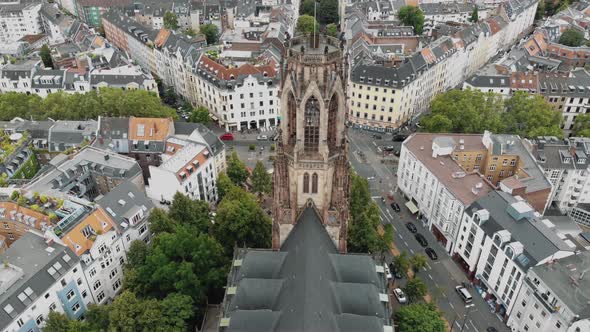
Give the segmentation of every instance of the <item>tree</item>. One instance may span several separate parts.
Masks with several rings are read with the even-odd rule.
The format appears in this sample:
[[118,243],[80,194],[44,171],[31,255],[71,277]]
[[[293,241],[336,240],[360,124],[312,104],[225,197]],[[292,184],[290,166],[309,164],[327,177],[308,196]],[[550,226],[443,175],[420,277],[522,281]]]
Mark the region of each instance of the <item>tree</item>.
[[[144,264],[149,251],[147,245],[144,241],[138,240],[134,240],[131,244],[128,251],[127,256],[127,263],[130,268],[138,267]],[[151,231],[151,224],[150,229]]]
[[200,106],[195,109],[193,109],[189,117],[189,121],[195,123],[200,123],[206,126],[208,126],[211,122],[211,118],[208,109],[202,106]]
[[437,310],[435,305],[430,303],[416,303],[405,306],[402,306],[395,314],[395,321],[398,327],[397,329],[401,332],[445,332],[445,322],[442,320],[440,312]]
[[172,106],[176,105],[177,100],[178,98],[175,92],[173,87],[167,87],[164,92],[163,101],[165,103]]
[[590,114],[580,114],[575,117],[573,129],[573,136],[580,137],[590,137]]
[[[85,331],[106,331],[110,324],[109,317],[111,306],[109,305],[102,305],[90,304],[84,316],[85,318]],[[137,242],[143,242],[142,240]]]
[[584,38],[584,34],[581,32],[575,29],[570,28],[570,29],[565,30],[562,34],[559,39],[559,43],[568,46],[574,47],[578,47],[583,45],[585,40]]
[[187,36],[192,38],[193,37],[197,36],[197,32],[193,29],[191,27],[187,28],[184,32],[186,36],[187,34]]
[[225,196],[231,189],[231,188],[235,186],[232,181],[227,175],[224,171],[218,175],[217,184],[218,200],[221,201]]
[[403,274],[407,274],[407,272],[410,266],[410,262],[406,251],[403,251],[397,256],[393,258],[393,264],[396,270],[397,270],[403,273]]
[[533,138],[539,136],[551,136],[562,137],[562,131],[560,127],[562,119],[562,114],[556,110],[540,95],[530,95],[523,91],[517,91],[510,99],[505,102],[507,116],[504,118],[508,125],[507,130],[508,133],[516,134],[522,137]]
[[211,45],[216,44],[219,38],[219,31],[218,27],[214,24],[210,23],[211,24],[204,24],[200,26],[200,32],[204,34],[206,38],[208,46],[209,45]]
[[314,5],[317,6],[316,4],[316,0],[305,0],[301,2],[300,7],[299,14],[301,15],[305,15],[312,16],[313,18],[314,12]]
[[50,311],[45,322],[45,326],[42,331],[51,332],[67,332],[71,331],[70,326],[71,321],[65,314],[54,311]]
[[174,30],[178,29],[179,25],[178,24],[178,19],[175,13],[171,12],[172,11],[167,11],[164,15],[163,21],[164,25],[165,28],[169,29]]
[[213,232],[214,236],[223,246],[228,255],[233,254],[234,246],[260,248],[266,248],[270,247],[271,241],[271,229],[272,223],[270,218],[262,209],[258,204],[256,199],[253,195],[238,187],[233,187],[225,196],[218,207]]
[[331,23],[326,26],[326,31],[327,35],[334,37],[337,37],[338,35],[338,28],[336,24],[332,23]]
[[350,214],[352,218],[349,222],[348,236],[347,240],[349,252],[365,253],[369,252],[374,253],[382,252],[386,244],[385,238],[379,235],[377,228],[380,223],[380,213],[376,203],[372,201],[367,180],[352,173],[350,184]]
[[227,167],[227,175],[236,186],[242,186],[246,181],[249,175],[249,173],[245,165],[239,158],[236,152],[234,150],[228,160]]
[[311,34],[314,30],[314,25],[315,27],[315,32],[319,31],[319,27],[317,22],[314,18],[313,16],[305,15],[301,15],[298,19],[297,24],[297,28],[296,28],[298,32],[306,34]]
[[194,200],[178,192],[174,196],[173,201],[168,212],[168,217],[170,218],[180,225],[186,225],[192,227],[200,232],[207,233],[211,223],[210,218],[210,210],[209,205],[206,201],[200,200]]
[[423,30],[424,20],[424,16],[422,11],[418,7],[410,6],[402,6],[398,12],[398,18],[403,24],[408,26],[412,26],[416,35],[421,35]]
[[470,20],[470,22],[475,23],[477,23],[479,19],[478,14],[478,7],[476,6],[475,5],[471,15]]
[[543,18],[545,14],[546,6],[546,0],[542,0],[538,2],[535,19],[538,20]]
[[148,220],[150,227],[150,231],[156,235],[161,233],[166,232],[170,233],[174,231],[174,227],[176,226],[176,222],[169,217],[167,212],[162,209],[156,208],[151,211]]
[[337,23],[339,19],[338,8],[338,0],[319,0],[319,3],[316,4],[316,0],[306,0],[301,2],[299,13],[301,15],[306,15],[314,17],[314,13],[318,19],[319,23],[324,24],[322,25],[328,24]]
[[425,268],[427,264],[427,260],[425,256],[421,254],[414,254],[410,259],[410,263],[414,271],[414,272],[418,272],[421,268]]
[[410,302],[415,302],[423,298],[427,293],[427,286],[420,278],[416,277],[407,281],[404,291]]
[[453,131],[453,122],[447,116],[440,114],[434,114],[429,116],[425,116],[421,121],[423,128],[425,128],[427,132],[436,133],[445,133]]
[[252,191],[261,195],[270,193],[272,189],[272,179],[266,168],[262,162],[258,161],[253,169],[251,178],[252,182]]
[[39,53],[43,63],[46,68],[53,68],[53,64],[51,55],[51,51],[48,45],[46,44],[44,44],[41,48]]

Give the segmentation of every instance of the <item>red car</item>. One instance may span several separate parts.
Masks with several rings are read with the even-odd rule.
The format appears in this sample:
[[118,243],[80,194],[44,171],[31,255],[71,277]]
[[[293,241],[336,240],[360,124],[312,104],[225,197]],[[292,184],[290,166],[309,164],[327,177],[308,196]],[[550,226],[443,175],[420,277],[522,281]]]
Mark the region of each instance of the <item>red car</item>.
[[234,139],[234,135],[231,133],[224,133],[224,134],[220,136],[220,140],[227,141],[233,141]]

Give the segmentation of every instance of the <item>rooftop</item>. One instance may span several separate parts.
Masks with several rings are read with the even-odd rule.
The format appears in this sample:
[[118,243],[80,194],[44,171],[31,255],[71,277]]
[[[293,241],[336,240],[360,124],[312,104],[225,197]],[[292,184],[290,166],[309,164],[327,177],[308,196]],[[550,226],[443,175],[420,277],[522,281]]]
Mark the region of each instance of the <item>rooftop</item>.
[[136,185],[129,181],[125,181],[103,196],[96,199],[96,203],[108,212],[111,218],[123,229],[124,229],[131,225],[129,219],[141,210],[143,214],[147,214],[154,206],[152,202],[143,191],[138,189]]
[[249,250],[239,250],[229,278],[224,311],[228,327],[221,327],[221,331],[383,331],[385,326],[391,325],[388,303],[383,302],[381,294],[386,294],[384,274],[376,272],[380,268],[370,256],[362,255],[340,255],[313,208],[307,207],[279,251]]
[[172,119],[168,118],[143,118],[131,117],[129,120],[129,139],[133,140],[150,141],[163,141],[174,132],[170,132],[173,127]]

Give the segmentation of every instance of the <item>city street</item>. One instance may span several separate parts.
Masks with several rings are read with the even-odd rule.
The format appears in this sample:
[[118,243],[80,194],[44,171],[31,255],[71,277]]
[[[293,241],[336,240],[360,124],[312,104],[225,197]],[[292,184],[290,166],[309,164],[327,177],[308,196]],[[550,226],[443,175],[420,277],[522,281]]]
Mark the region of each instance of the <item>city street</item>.
[[[401,149],[401,142],[391,142],[392,135],[383,135],[382,139],[374,140],[370,132],[351,129],[349,133],[349,156],[353,168],[360,176],[368,178],[372,197],[377,203],[381,211],[381,219],[384,224],[391,223],[394,228],[394,242],[399,251],[407,251],[410,256],[416,253],[425,254],[424,250],[406,227],[405,222],[413,221],[419,232],[427,239],[429,247],[433,248],[438,255],[438,261],[433,261],[428,258],[428,266],[417,274],[427,285],[432,296],[450,324],[454,322],[453,331],[460,331],[464,323],[463,331],[485,331],[487,327],[493,326],[499,331],[509,331],[497,316],[491,312],[490,308],[472,287],[468,290],[472,294],[474,307],[469,308],[468,320],[464,320],[466,309],[464,303],[455,291],[455,286],[467,281],[466,275],[438,243],[432,234],[409,211],[405,206],[405,199],[397,192],[393,193],[395,200],[401,207],[401,213],[394,212],[389,205],[390,201],[382,202],[381,197],[387,197],[387,193],[397,190],[395,173],[398,163],[388,164],[381,163],[382,156],[377,151],[378,146],[393,146],[397,152]],[[403,287],[406,279],[396,280],[396,287]],[[392,257],[385,257],[391,263]],[[364,158],[360,156],[359,152],[363,152]]]

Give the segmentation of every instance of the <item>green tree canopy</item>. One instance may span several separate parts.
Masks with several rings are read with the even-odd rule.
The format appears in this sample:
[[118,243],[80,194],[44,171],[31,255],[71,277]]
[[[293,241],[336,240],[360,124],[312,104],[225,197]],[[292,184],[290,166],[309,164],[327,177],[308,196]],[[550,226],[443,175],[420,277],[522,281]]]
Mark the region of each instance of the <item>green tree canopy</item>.
[[405,275],[406,275],[408,270],[410,267],[410,261],[408,257],[408,252],[404,251],[397,256],[393,258],[393,264],[396,269]]
[[308,34],[313,33],[314,29],[314,23],[315,25],[315,31],[319,31],[319,27],[317,21],[315,21],[314,17],[309,15],[301,15],[298,19],[297,24],[297,28],[296,28],[298,32]]
[[424,15],[420,8],[413,6],[402,6],[398,12],[398,18],[403,24],[408,26],[412,26],[416,35],[421,35],[423,30],[424,20]]
[[239,158],[235,150],[228,159],[227,166],[227,175],[236,186],[242,186],[246,181],[248,179],[249,173],[244,163]]
[[195,109],[193,109],[189,117],[189,121],[195,123],[200,123],[206,126],[208,126],[211,122],[211,118],[208,109],[202,106],[200,106]]
[[256,199],[253,195],[238,187],[232,187],[218,206],[213,232],[214,236],[223,246],[228,255],[233,254],[234,245],[241,247],[266,248],[270,247],[271,241],[271,229],[272,223],[270,218],[262,209],[258,204]]
[[[319,0],[316,6],[316,16],[319,22],[323,25],[328,25],[334,23],[338,23],[339,18],[338,7],[338,0]],[[314,17],[314,5],[316,2],[316,0],[306,0],[301,2],[299,14]]]
[[570,29],[572,28],[565,30],[562,34],[559,39],[559,43],[568,46],[574,47],[578,47],[583,45],[585,40],[584,38],[584,34],[576,29]]
[[406,293],[409,302],[415,302],[421,300],[427,293],[427,286],[420,278],[416,277],[415,278],[408,280],[404,288],[404,292]]
[[337,37],[338,35],[338,27],[336,24],[332,23],[331,23],[326,26],[326,31],[327,35],[334,37]]
[[210,23],[208,24],[204,24],[200,26],[200,32],[204,34],[206,38],[207,42],[208,45],[212,45],[217,43],[219,38],[219,28],[214,24]]
[[477,23],[479,20],[478,13],[478,9],[475,5],[471,15],[470,20],[470,22],[475,23]]
[[39,54],[45,67],[48,68],[52,69],[53,68],[53,64],[51,55],[51,51],[48,45],[44,44],[41,48]]
[[151,211],[148,219],[150,226],[150,231],[154,234],[159,234],[165,232],[169,233],[173,232],[176,225],[176,221],[171,219],[166,211],[162,209],[156,208]]
[[263,194],[270,194],[272,187],[272,180],[271,176],[266,169],[265,165],[260,161],[258,161],[255,166],[252,172],[251,178],[252,184],[252,191],[256,193]]
[[590,137],[590,114],[580,114],[575,117],[575,119],[573,129],[573,136],[580,137]]
[[187,225],[196,229],[201,232],[206,233],[208,230],[211,223],[210,218],[210,210],[209,205],[206,201],[198,200],[194,200],[178,192],[174,196],[172,204],[168,212],[169,217],[176,222],[182,225]]
[[164,15],[163,21],[164,25],[165,28],[169,29],[174,30],[178,29],[179,25],[178,24],[178,19],[175,13],[171,12],[172,11],[167,11]]
[[417,272],[422,268],[425,268],[427,264],[427,259],[425,258],[427,257],[422,254],[414,254],[410,259],[410,263],[414,271]]
[[227,175],[225,172],[221,172],[218,176],[217,182],[218,200],[221,201],[230,190],[235,186],[232,181]]
[[145,261],[148,254],[148,248],[147,244],[143,241],[139,240],[134,240],[131,244],[128,251],[127,256],[127,262],[128,266],[132,268],[141,266],[141,265],[145,264]]
[[398,327],[397,329],[401,332],[445,332],[445,324],[441,317],[441,315],[434,304],[426,303],[416,303],[405,306],[402,306],[395,314],[395,321]]
[[562,131],[560,127],[562,119],[562,114],[556,110],[540,95],[530,95],[523,91],[517,91],[510,99],[505,102],[507,115],[504,120],[508,123],[507,132],[519,135],[522,137],[533,138],[539,136],[551,136],[562,137]]

